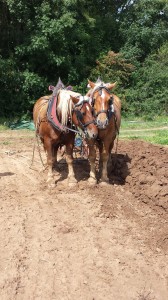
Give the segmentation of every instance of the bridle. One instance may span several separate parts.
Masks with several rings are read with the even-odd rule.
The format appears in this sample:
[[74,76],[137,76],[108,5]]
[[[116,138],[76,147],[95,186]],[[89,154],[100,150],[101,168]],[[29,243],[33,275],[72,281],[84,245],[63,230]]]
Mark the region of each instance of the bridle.
[[84,105],[84,104],[88,103],[88,100],[83,100],[81,104],[81,102],[74,105],[74,109],[72,110],[72,114],[75,113],[80,126],[81,126],[81,128],[84,132],[85,134],[87,130],[87,126],[91,124],[95,124],[95,120],[93,116],[93,119],[85,123],[83,121],[85,113],[81,111]]
[[[110,91],[106,86],[102,85],[101,85],[99,86],[92,92],[91,99],[91,103],[93,111],[94,118],[95,117],[96,117],[101,113],[106,113],[106,114],[109,120],[114,112],[113,101],[113,95],[111,95]],[[95,104],[96,99],[94,97],[95,92],[97,92],[98,90],[100,97],[102,94],[102,90],[105,89],[110,96],[109,103],[109,108],[106,110],[100,110],[99,112],[95,112],[94,106]]]

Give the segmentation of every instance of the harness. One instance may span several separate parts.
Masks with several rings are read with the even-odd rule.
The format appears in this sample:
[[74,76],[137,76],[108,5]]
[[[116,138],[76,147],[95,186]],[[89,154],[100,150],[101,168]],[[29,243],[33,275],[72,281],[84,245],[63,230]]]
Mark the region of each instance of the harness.
[[[106,113],[108,117],[108,119],[110,119],[114,113],[114,107],[113,103],[114,99],[109,90],[106,86],[102,85],[101,85],[97,87],[93,92],[91,96],[92,102],[93,111],[94,117],[96,117],[101,113]],[[100,110],[100,111],[96,113],[94,108],[95,100],[93,97],[94,93],[98,90],[100,97],[102,93],[102,89],[105,89],[111,97],[110,96],[109,104],[109,108],[106,110]]]
[[87,126],[93,123],[94,125],[95,123],[94,117],[91,121],[89,121],[86,123],[82,123],[83,118],[84,114],[84,113],[81,112],[82,106],[83,108],[84,103],[88,103],[88,101],[87,100],[83,100],[83,101],[84,102],[75,104],[74,108],[81,106],[80,109],[73,109],[72,113],[75,113],[76,115],[76,117],[85,134],[86,134],[86,130]]
[[[86,130],[87,126],[93,123],[94,125],[95,121],[94,119],[86,123],[84,123],[82,122],[84,113],[81,112],[82,106],[83,108],[84,103],[88,103],[88,101],[83,99],[83,101],[76,104],[75,105],[72,111],[72,113],[76,113],[76,117],[84,133],[83,133],[76,129],[75,125],[73,125],[70,127],[66,126],[61,124],[58,118],[56,110],[58,98],[59,91],[57,90],[58,91],[53,91],[53,92],[52,96],[48,99],[44,99],[45,101],[44,103],[40,105],[40,108],[36,124],[36,133],[38,133],[38,130],[41,122],[45,121],[46,122],[50,122],[54,128],[63,133],[67,133],[70,131],[71,131],[82,136],[86,136]],[[47,114],[47,118],[41,119],[40,118],[41,111],[44,105],[46,105],[47,101],[48,103]],[[80,109],[76,109],[74,108],[78,107],[81,106]]]
[[47,110],[47,118],[50,123],[51,123],[54,128],[60,131],[65,132],[67,131],[67,128],[60,123],[58,119],[56,111],[58,96],[58,90],[55,94],[53,91],[53,94],[49,101],[49,102]]
[[[114,98],[110,91],[107,87],[102,84],[95,89],[93,91],[91,95],[91,101],[92,99],[91,103],[93,111],[93,114],[95,118],[101,113],[106,113],[107,115],[108,120],[110,120],[113,115],[114,117],[115,125],[118,136],[119,134],[119,130],[117,124],[117,118],[115,113],[114,104]],[[93,98],[95,92],[98,91],[100,96],[102,95],[102,89],[105,89],[110,96],[109,103],[109,108],[106,110],[100,110],[100,111],[96,113],[94,107],[95,101],[94,96]]]

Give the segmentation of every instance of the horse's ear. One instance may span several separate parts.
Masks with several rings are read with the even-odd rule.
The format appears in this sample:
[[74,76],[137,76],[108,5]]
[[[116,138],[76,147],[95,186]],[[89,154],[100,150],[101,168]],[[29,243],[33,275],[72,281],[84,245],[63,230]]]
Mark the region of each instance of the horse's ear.
[[51,85],[48,87],[49,91],[53,91],[54,90],[54,86]]
[[113,89],[115,87],[117,83],[117,82],[113,83],[109,83],[106,85],[109,90]]
[[70,97],[71,98],[73,103],[76,104],[79,102],[79,99],[75,97],[74,98],[71,94]]
[[97,79],[96,83],[102,83],[102,81],[100,77],[100,75]]
[[95,87],[95,83],[91,82],[88,78],[88,83],[91,88],[93,89]]

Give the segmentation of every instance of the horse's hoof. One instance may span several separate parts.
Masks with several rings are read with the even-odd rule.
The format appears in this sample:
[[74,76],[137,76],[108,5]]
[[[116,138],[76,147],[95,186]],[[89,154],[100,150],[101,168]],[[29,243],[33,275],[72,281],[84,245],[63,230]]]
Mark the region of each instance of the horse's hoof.
[[104,186],[110,185],[109,184],[109,180],[107,179],[103,180],[102,178],[99,183],[99,185]]
[[70,182],[68,184],[69,187],[75,187],[77,185],[77,181],[76,183]]
[[97,184],[97,180],[95,178],[91,177],[87,180],[88,185],[89,184],[90,185],[96,185]]
[[68,181],[68,185],[69,187],[73,187],[77,185],[77,181]]
[[48,186],[49,189],[54,188],[55,188],[56,185],[55,182],[51,182],[53,183],[49,183]]
[[68,186],[71,187],[72,187],[76,186],[77,182],[77,180],[75,179],[69,178],[68,181]]
[[53,177],[54,176],[49,176],[47,179],[48,188],[52,188],[55,187],[55,181]]
[[53,176],[50,176],[48,177],[46,182],[49,183],[53,182]]

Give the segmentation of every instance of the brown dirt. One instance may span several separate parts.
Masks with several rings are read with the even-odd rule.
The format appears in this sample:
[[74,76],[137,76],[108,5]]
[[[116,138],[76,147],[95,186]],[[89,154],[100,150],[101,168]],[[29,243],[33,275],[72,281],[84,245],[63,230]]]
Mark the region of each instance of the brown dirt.
[[32,169],[28,168],[32,158],[33,142],[33,133],[26,131],[5,131],[0,133],[0,239],[1,243],[0,254],[0,300],[89,300],[168,300],[168,189],[168,174],[166,168],[166,161],[168,157],[168,148],[154,145],[139,141],[119,141],[118,155],[113,155],[113,165],[109,171],[111,184],[107,186],[97,185],[91,188],[87,183],[89,166],[86,160],[76,160],[74,164],[78,185],[72,188],[66,186],[67,167],[63,158],[60,162],[59,166],[62,176],[55,189],[49,190],[46,184],[46,172],[40,172],[42,167],[36,148],[35,159]]

